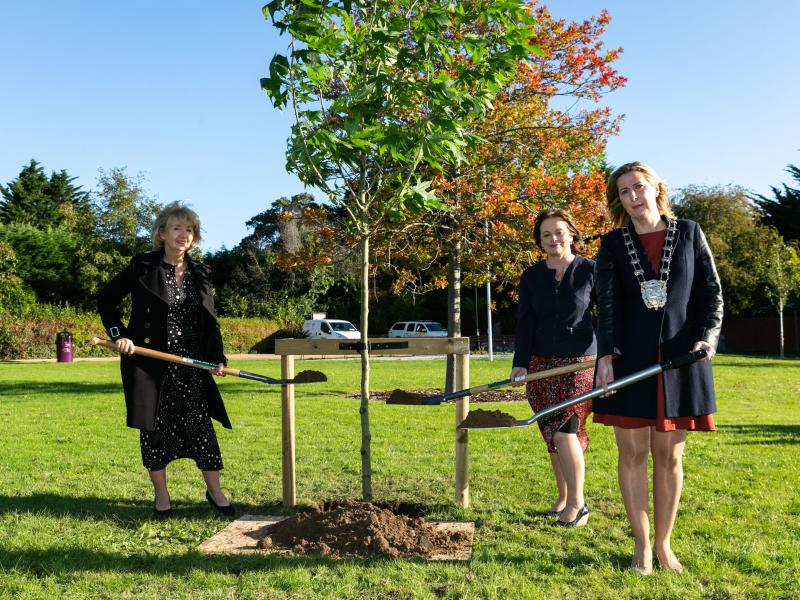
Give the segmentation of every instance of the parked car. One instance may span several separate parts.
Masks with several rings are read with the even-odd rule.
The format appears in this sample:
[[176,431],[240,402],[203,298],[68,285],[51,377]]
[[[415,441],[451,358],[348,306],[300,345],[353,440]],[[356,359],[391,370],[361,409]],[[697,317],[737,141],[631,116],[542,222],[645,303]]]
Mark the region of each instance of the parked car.
[[447,337],[447,331],[440,323],[433,321],[403,321],[393,324],[388,333],[388,337]]
[[315,319],[303,321],[302,332],[308,338],[315,339],[360,339],[360,333],[354,325],[348,321],[335,319],[329,319]]

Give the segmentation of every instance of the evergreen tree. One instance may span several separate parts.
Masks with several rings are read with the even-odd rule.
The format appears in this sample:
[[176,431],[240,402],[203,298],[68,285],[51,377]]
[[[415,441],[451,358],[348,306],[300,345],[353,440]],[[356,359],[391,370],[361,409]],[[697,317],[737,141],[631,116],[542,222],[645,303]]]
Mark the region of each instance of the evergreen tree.
[[0,185],[0,223],[13,224],[26,224],[41,229],[61,226],[74,227],[79,230],[91,221],[91,210],[89,194],[74,184],[78,177],[70,177],[65,170],[53,172],[48,179],[41,164],[32,158],[30,163],[22,169],[18,177],[6,186]]
[[[760,207],[764,215],[764,224],[773,226],[787,242],[800,240],[800,188],[792,188],[783,183],[783,190],[771,185],[774,198],[768,198],[758,194],[752,198]],[[800,183],[800,168],[790,164],[786,170],[796,182]]]

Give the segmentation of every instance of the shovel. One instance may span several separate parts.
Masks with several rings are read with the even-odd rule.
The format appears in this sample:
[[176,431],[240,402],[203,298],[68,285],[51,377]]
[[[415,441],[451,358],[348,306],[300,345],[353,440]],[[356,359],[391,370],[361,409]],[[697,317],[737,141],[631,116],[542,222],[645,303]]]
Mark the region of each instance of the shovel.
[[595,361],[586,361],[533,373],[513,379],[506,379],[476,386],[471,388],[434,396],[428,396],[407,392],[397,389],[392,392],[386,403],[390,404],[431,405],[438,405],[447,400],[474,395],[478,393],[505,386],[518,382],[528,382],[543,379],[594,367]]
[[[292,379],[275,379],[262,375],[228,367],[222,367],[221,371],[226,374],[257,381],[268,384],[279,385],[311,383],[327,381],[327,377],[322,372],[310,370],[301,371]],[[218,369],[220,365],[162,352],[136,345],[134,353],[152,358],[176,363],[209,371]],[[90,345],[99,345],[116,351],[115,343],[94,336],[90,341]]]
[[542,409],[526,420],[515,420],[510,415],[487,413],[490,421],[484,425],[476,419],[473,424],[469,423],[469,418],[478,411],[472,412],[456,429],[496,429],[519,428],[527,427],[540,419],[573,405],[602,396],[607,393],[659,374],[667,370],[682,367],[693,363],[706,357],[706,350],[696,350],[633,373],[610,383],[607,388],[596,388],[590,391]]

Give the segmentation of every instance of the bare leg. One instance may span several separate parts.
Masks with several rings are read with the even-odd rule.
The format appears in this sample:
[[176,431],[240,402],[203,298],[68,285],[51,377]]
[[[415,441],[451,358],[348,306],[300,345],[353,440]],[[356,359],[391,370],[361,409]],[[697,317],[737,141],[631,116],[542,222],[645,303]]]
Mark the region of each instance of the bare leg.
[[561,521],[569,522],[575,519],[579,511],[584,505],[584,495],[583,491],[584,477],[584,458],[582,448],[576,434],[556,432],[554,436],[561,473],[566,485],[567,495],[565,507],[559,517]]
[[552,467],[556,480],[558,496],[556,501],[552,505],[550,510],[556,512],[561,512],[565,507],[567,500],[567,484],[562,472],[559,459],[557,453],[549,453]]
[[662,568],[682,573],[683,567],[671,549],[670,540],[680,500],[683,482],[682,457],[685,445],[686,430],[677,430],[670,432],[653,432],[652,444],[654,503],[655,553]]
[[227,506],[230,504],[227,498],[221,489],[219,471],[202,471],[203,477],[205,481],[208,491],[216,504],[219,506]]
[[652,551],[649,535],[648,501],[649,497],[647,464],[650,447],[650,428],[626,429],[615,426],[615,434],[618,451],[618,479],[626,511],[635,541],[635,549],[631,567],[642,574],[649,575],[652,571]]
[[158,471],[148,471],[152,483],[154,488],[155,498],[155,509],[161,511],[169,509],[171,506],[166,480],[166,470],[165,468]]

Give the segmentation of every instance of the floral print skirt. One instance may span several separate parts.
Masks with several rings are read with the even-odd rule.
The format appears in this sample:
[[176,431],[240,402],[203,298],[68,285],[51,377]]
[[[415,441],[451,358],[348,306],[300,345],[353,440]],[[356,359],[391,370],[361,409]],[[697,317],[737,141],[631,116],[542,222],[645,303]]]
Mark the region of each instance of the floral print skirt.
[[[594,365],[592,364],[584,370],[527,383],[526,389],[529,403],[534,413],[548,407],[591,390],[593,386],[594,374]],[[541,433],[551,454],[557,452],[554,442],[554,434],[560,429],[575,415],[577,421],[577,436],[584,453],[589,444],[589,439],[586,429],[586,421],[591,409],[591,400],[571,406],[537,421]],[[594,355],[575,357],[550,357],[532,356],[528,373],[538,372],[581,362],[591,362],[595,359]]]

